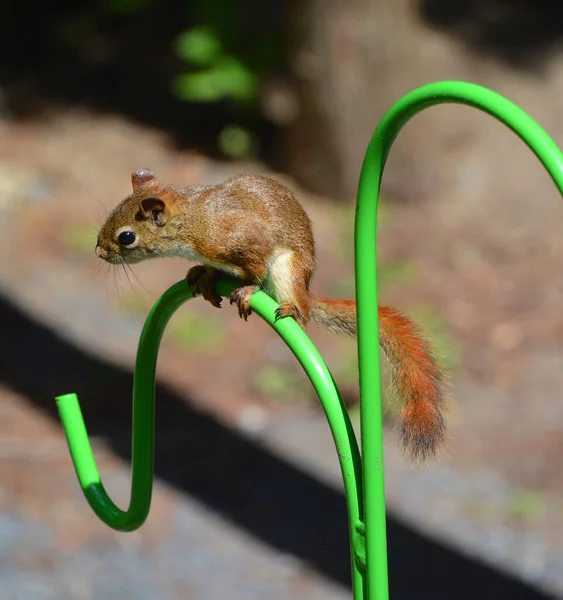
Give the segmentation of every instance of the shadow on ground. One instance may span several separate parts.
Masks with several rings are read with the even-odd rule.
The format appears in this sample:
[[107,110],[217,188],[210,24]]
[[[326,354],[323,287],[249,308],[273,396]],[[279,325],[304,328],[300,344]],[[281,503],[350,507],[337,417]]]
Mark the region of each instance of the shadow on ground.
[[[220,512],[239,526],[276,549],[296,556],[330,579],[349,585],[349,551],[343,495],[203,413],[191,407],[189,403],[160,385],[157,390],[157,446],[156,475],[162,480]],[[100,360],[74,347],[23,313],[7,300],[0,299],[0,376],[5,385],[28,398],[36,408],[58,420],[53,396],[72,391],[79,393],[90,433],[104,440],[124,462],[130,459],[130,406],[132,374]],[[393,598],[465,598],[527,600],[548,600],[548,596],[409,529],[389,514],[388,526],[390,575]]]

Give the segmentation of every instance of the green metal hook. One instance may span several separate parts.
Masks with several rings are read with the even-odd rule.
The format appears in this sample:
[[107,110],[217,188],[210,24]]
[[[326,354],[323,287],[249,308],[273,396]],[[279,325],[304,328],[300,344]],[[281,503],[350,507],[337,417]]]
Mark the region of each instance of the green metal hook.
[[[193,296],[193,290],[184,280],[169,288],[155,304],[147,318],[141,334],[134,373],[133,398],[132,481],[129,507],[125,512],[115,505],[104,489],[96,464],[76,394],[57,396],[57,405],[79,482],[89,504],[102,521],[114,529],[122,531],[131,531],[140,527],[148,516],[152,495],[154,448],[154,397],[156,364],[160,342],[167,323],[178,308]],[[363,541],[356,533],[361,526],[361,463],[356,439],[345,407],[328,368],[319,353],[305,333],[293,319],[275,319],[275,310],[279,305],[263,292],[256,292],[251,299],[251,308],[276,331],[292,351],[304,369],[320,397],[333,435],[344,480],[351,528],[351,539],[357,542],[362,555]],[[222,296],[228,297],[239,284],[236,280],[225,277],[218,282],[217,289]]]
[[[563,155],[548,134],[524,111],[502,96],[478,85],[448,81],[435,83],[416,89],[399,100],[381,120],[368,146],[361,173],[358,192],[355,232],[355,260],[360,386],[362,461],[351,424],[331,375],[322,358],[303,330],[291,319],[275,320],[276,303],[263,292],[254,293],[251,303],[252,309],[277,332],[291,349],[308,375],[320,398],[335,442],[343,478],[348,508],[351,545],[353,594],[355,600],[388,600],[388,586],[383,449],[380,386],[376,259],[377,207],[382,174],[391,146],[403,126],[414,116],[426,108],[443,103],[459,103],[478,108],[501,121],[517,134],[537,156],[563,195]],[[170,318],[181,305],[192,297],[192,291],[185,281],[172,287],[157,301],[146,320],[140,339],[134,376],[133,401],[132,488],[128,511],[119,510],[105,492],[97,469],[76,395],[70,394],[57,397],[61,419],[80,484],[89,503],[98,516],[113,529],[129,531],[139,528],[146,518],[150,507],[153,474],[155,370],[160,340]],[[237,285],[236,281],[225,278],[218,283],[218,292],[227,297]]]

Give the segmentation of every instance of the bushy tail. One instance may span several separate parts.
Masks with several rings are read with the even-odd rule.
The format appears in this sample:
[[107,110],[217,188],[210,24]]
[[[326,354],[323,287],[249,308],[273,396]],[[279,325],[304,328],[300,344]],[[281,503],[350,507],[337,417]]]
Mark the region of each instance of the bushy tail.
[[[399,419],[402,449],[415,461],[422,461],[434,457],[446,438],[443,414],[445,399],[444,393],[445,379],[442,371],[436,362],[429,347],[420,334],[412,321],[394,308],[385,306],[378,306],[380,344],[390,364],[392,385],[401,409]],[[331,300],[312,296],[311,322],[339,334],[356,335],[356,308],[354,300]]]

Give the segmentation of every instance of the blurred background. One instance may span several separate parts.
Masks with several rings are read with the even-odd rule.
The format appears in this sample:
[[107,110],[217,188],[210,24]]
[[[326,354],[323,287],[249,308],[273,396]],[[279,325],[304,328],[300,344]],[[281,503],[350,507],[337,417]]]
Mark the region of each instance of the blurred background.
[[[6,0],[0,3],[0,363],[0,595],[7,600],[326,599],[350,598],[349,560],[344,499],[335,451],[317,398],[287,349],[256,316],[243,323],[227,303],[220,311],[197,299],[177,312],[165,334],[158,366],[156,487],[151,515],[141,531],[126,534],[111,532],[89,509],[76,481],[53,401],[55,394],[78,392],[105,484],[113,499],[125,506],[129,496],[131,383],[138,336],[149,308],[166,288],[184,276],[190,263],[173,260],[137,265],[133,273],[108,269],[93,254],[97,229],[111,208],[130,192],[130,172],[146,166],[170,184],[217,183],[240,171],[273,174],[294,190],[313,219],[319,255],[315,292],[352,298],[354,197],[364,151],[377,122],[393,103],[413,88],[436,80],[460,79],[485,85],[507,96],[534,117],[560,145],[563,141],[563,6],[548,0],[292,0],[288,2],[207,0],[72,0],[32,5]],[[423,472],[413,471],[398,453],[391,406],[385,431],[391,590],[393,598],[563,599],[563,275],[563,203],[546,173],[523,143],[490,117],[459,105],[432,108],[408,124],[395,144],[385,173],[378,242],[381,301],[403,307],[432,337],[452,378],[451,440],[439,465]],[[329,365],[357,424],[357,367],[354,342],[308,331]]]

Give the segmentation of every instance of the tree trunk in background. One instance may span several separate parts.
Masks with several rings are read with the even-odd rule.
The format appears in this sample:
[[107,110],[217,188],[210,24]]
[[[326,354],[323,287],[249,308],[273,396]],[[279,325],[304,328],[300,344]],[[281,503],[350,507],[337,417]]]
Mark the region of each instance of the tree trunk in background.
[[292,8],[293,46],[291,54],[291,66],[296,79],[301,111],[299,116],[287,131],[286,145],[287,170],[305,186],[337,198],[354,193],[365,148],[380,117],[405,88],[415,53],[412,42],[418,33],[410,0],[294,0]]
[[[428,18],[428,7],[458,11],[440,0],[421,2],[410,0],[294,0],[292,4],[292,44],[291,65],[301,109],[299,115],[286,129],[284,169],[309,189],[339,199],[354,197],[366,146],[379,120],[395,101],[415,87],[438,80],[453,79],[470,81],[490,87],[509,97],[538,119],[556,139],[562,128],[559,105],[563,72],[562,63],[548,63],[551,70],[540,77],[503,61],[489,58],[486,51],[478,55],[473,29],[469,41],[446,24],[441,31],[431,29],[425,24],[423,15]],[[437,194],[459,195],[511,190],[510,172],[515,160],[524,157],[528,150],[518,147],[501,157],[496,152],[499,128],[490,118],[465,107],[440,106],[417,117],[407,126],[394,145],[384,179],[384,190],[398,198],[422,199]],[[493,18],[499,15],[490,9],[500,3],[491,1],[468,4],[475,30],[488,13],[478,6],[486,5]],[[523,192],[522,186],[537,186],[537,180],[519,181],[518,194]],[[485,169],[488,160],[494,161],[495,171]],[[520,26],[526,28],[527,17],[524,13]]]

